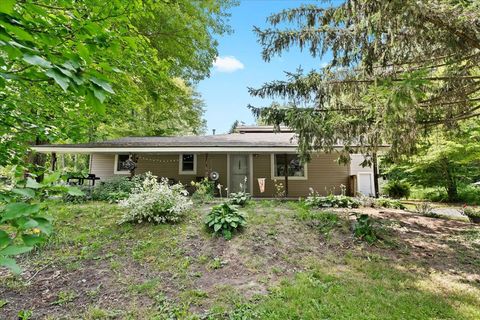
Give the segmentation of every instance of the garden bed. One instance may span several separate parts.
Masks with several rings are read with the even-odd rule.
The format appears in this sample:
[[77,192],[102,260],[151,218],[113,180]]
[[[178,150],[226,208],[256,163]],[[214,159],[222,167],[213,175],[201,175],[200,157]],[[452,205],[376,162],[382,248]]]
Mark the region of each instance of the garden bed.
[[[123,210],[117,205],[97,202],[75,205],[54,204],[56,233],[48,244],[20,261],[25,270],[21,276],[15,277],[2,270],[0,275],[0,314],[7,319],[14,319],[21,310],[32,312],[32,319],[82,318],[89,319],[147,319],[156,317],[256,318],[284,319],[296,316],[305,319],[330,318],[431,318],[479,319],[480,315],[480,228],[469,223],[424,217],[398,210],[365,208],[332,210],[339,219],[325,219],[321,210],[311,210],[292,202],[253,201],[243,210],[247,215],[247,226],[230,241],[218,236],[212,236],[204,227],[203,219],[211,208],[211,204],[198,205],[179,223],[171,225],[138,224],[118,224]],[[380,239],[372,245],[353,237],[351,226],[356,218],[351,212],[366,213],[373,217]]]

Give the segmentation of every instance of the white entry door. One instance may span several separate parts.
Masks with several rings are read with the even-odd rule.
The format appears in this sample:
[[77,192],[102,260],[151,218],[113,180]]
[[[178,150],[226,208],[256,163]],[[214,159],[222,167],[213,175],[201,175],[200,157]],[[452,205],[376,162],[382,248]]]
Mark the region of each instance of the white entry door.
[[240,186],[240,183],[246,191],[249,192],[249,184],[248,180],[245,184],[245,180],[248,176],[249,172],[248,159],[248,155],[230,155],[230,188],[229,192],[233,192],[234,193],[243,190]]
[[366,173],[358,173],[357,176],[357,191],[361,193],[366,196],[374,196],[373,178],[373,174],[368,172]]

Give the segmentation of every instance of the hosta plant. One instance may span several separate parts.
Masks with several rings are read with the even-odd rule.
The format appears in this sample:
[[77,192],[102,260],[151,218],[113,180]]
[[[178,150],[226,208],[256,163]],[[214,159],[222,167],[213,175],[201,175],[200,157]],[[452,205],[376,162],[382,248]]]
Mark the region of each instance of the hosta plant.
[[406,209],[406,208],[400,201],[396,199],[382,198],[377,198],[379,199],[375,199],[374,204],[377,207],[389,208],[398,209]]
[[327,208],[331,207],[332,208],[358,208],[360,205],[360,201],[354,198],[348,196],[342,195],[335,195],[331,194],[327,196],[321,196],[311,188],[310,191],[309,196],[305,199],[305,203],[309,206],[314,207]]
[[229,196],[229,202],[234,205],[237,205],[243,207],[250,201],[251,197],[250,193],[245,192],[243,191],[239,191],[241,192],[234,193],[230,193]]
[[354,236],[369,243],[370,244],[374,243],[378,238],[375,226],[374,221],[371,217],[366,214],[361,214],[356,216],[356,221],[353,227]]
[[188,193],[182,184],[169,185],[168,179],[163,179],[157,183],[157,177],[147,172],[144,180],[138,183],[128,198],[119,202],[119,205],[127,209],[122,218],[121,223],[126,222],[143,222],[166,223],[175,222],[179,221],[192,206],[191,200],[187,197]]
[[246,218],[244,214],[239,211],[237,207],[231,204],[227,203],[223,203],[213,207],[211,211],[207,216],[205,220],[206,226],[215,234],[222,235],[225,239],[230,240],[234,232],[240,228],[244,227],[246,224]]

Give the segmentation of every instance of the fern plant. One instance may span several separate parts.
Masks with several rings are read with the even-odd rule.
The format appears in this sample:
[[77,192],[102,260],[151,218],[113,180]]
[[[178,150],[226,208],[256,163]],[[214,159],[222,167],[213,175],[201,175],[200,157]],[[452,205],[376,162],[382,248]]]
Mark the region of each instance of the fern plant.
[[207,216],[205,220],[205,223],[208,228],[213,231],[214,234],[221,234],[226,240],[230,240],[232,238],[233,232],[246,225],[246,219],[245,215],[238,210],[237,207],[228,203],[223,203],[213,207],[211,211]]

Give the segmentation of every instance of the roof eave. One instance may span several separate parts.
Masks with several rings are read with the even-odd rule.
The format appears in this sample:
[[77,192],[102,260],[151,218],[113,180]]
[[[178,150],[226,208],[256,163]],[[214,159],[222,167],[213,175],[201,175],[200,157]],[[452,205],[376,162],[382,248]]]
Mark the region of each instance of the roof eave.
[[[188,152],[197,153],[226,153],[230,152],[255,153],[275,153],[279,152],[292,153],[296,153],[298,147],[297,145],[285,146],[186,146],[164,147],[121,147],[91,147],[69,146],[55,146],[43,145],[41,146],[32,146],[32,149],[40,153],[69,153],[73,154],[108,153],[166,153],[184,153]],[[382,146],[379,150],[387,150],[389,146]],[[338,145],[333,147],[340,150],[343,146]]]

